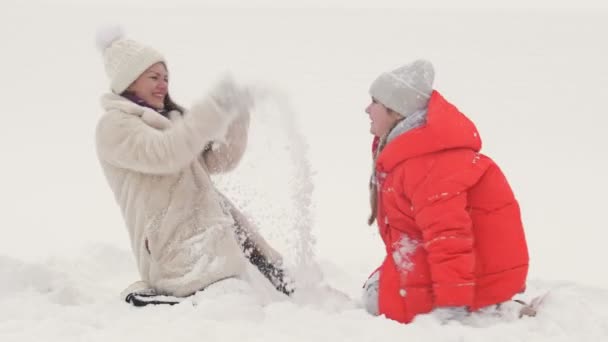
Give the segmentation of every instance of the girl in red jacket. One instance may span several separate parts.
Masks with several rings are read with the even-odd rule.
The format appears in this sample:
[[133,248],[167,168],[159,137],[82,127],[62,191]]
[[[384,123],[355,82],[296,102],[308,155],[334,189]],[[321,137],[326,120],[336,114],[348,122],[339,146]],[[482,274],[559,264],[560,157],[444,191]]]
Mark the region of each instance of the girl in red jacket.
[[373,176],[370,181],[372,213],[369,220],[370,225],[376,221],[386,249],[386,258],[364,285],[364,301],[368,311],[407,324],[417,315],[441,308],[451,308],[447,311],[470,311],[509,300],[525,288],[529,258],[518,203],[505,177],[497,165],[488,157],[480,153],[481,139],[474,124],[455,107],[432,88],[434,71],[430,61],[418,60],[392,71],[381,74],[370,86],[372,101],[366,110],[371,120],[371,132],[375,137]]

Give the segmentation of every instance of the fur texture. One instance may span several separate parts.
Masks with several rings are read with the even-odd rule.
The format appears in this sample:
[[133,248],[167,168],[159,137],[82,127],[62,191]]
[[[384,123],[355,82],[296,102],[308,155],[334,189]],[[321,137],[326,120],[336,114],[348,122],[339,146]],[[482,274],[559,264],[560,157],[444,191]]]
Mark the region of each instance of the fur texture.
[[107,180],[113,191],[126,223],[142,280],[158,293],[179,296],[189,295],[220,279],[239,275],[244,269],[245,261],[234,233],[234,220],[222,204],[221,197],[210,180],[208,171],[209,167],[201,156],[206,146],[215,140],[225,141],[224,152],[230,155],[230,162],[214,165],[214,171],[218,172],[233,167],[240,159],[247,139],[238,140],[226,135],[232,122],[248,121],[248,113],[235,113],[223,111],[212,97],[199,102],[182,116],[172,112],[168,119],[150,109],[142,107],[118,95],[108,94],[102,97],[102,105],[106,112],[99,121],[96,133],[97,152]]

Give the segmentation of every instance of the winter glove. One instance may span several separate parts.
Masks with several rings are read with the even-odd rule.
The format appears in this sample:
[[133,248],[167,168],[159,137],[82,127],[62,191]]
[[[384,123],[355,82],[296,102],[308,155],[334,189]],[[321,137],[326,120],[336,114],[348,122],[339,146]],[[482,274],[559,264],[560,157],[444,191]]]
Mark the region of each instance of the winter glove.
[[226,75],[218,82],[211,92],[211,96],[222,110],[228,113],[239,115],[248,112],[254,103],[253,96],[250,90],[245,87],[239,86],[230,75]]

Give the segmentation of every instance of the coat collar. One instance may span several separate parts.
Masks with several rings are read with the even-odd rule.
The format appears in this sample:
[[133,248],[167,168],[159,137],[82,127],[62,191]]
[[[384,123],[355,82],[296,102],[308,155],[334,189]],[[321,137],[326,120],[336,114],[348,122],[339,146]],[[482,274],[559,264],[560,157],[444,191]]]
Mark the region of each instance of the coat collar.
[[[172,121],[168,118],[150,108],[139,105],[122,96],[112,93],[106,93],[101,98],[101,102],[102,106],[106,112],[117,111],[127,114],[133,115],[141,118],[143,122],[154,128],[161,130],[171,127]],[[177,114],[173,111],[169,113],[169,117],[172,118]]]

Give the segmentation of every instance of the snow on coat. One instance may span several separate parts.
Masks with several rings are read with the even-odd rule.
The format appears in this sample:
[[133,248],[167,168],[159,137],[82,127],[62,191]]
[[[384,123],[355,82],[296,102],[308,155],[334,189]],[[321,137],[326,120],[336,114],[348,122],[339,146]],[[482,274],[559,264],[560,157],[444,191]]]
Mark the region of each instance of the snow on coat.
[[[243,114],[233,123],[235,114],[223,112],[211,98],[200,101],[183,115],[172,111],[167,118],[151,109],[140,106],[119,95],[107,94],[102,97],[102,105],[106,112],[99,120],[96,133],[97,152],[107,180],[121,209],[129,234],[141,278],[159,293],[177,296],[189,295],[219,280],[241,274],[246,263],[234,234],[233,218],[222,205],[221,197],[214,187],[209,176],[209,172],[221,172],[234,167],[240,159],[245,148],[249,114]],[[204,148],[212,141],[221,141],[212,148]]]
[[435,91],[429,101],[426,124],[397,136],[385,146],[376,159],[375,169],[378,185],[378,227],[386,248],[386,257],[380,268],[379,311],[389,318],[406,323],[411,321],[417,314],[429,312],[436,307],[456,307],[465,306],[472,310],[505,301],[525,288],[529,257],[518,203],[503,173],[491,159],[480,153],[481,139],[473,123]]

